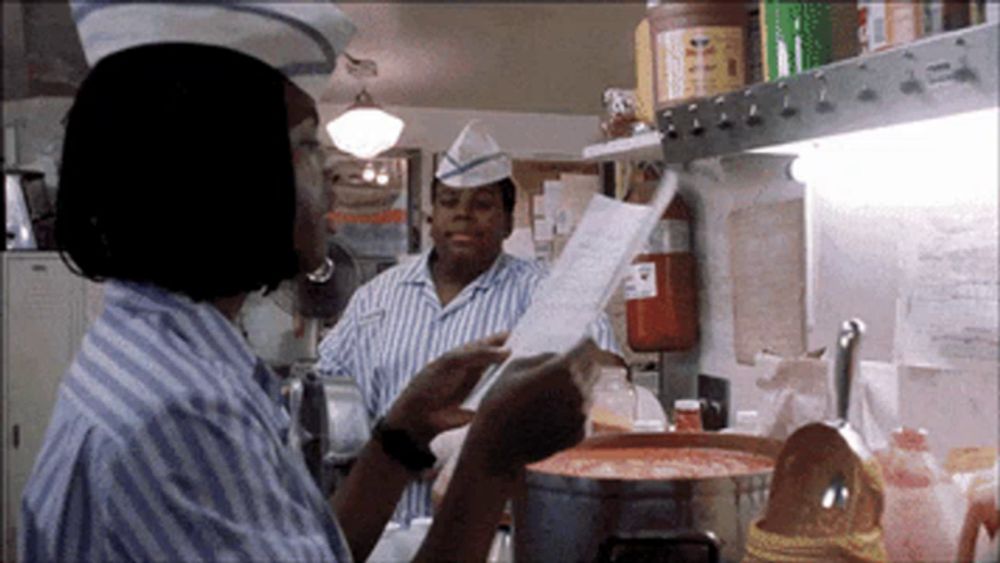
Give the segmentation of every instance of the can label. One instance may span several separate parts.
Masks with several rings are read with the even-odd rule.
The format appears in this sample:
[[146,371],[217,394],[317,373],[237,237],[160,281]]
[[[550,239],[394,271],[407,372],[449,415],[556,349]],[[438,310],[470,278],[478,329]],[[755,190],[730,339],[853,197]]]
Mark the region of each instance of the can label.
[[923,32],[923,7],[917,2],[888,2],[863,0],[858,3],[859,27],[859,40],[862,52],[873,52],[885,49],[920,38]]
[[662,254],[690,252],[691,248],[689,223],[681,220],[661,219],[657,223],[643,248],[642,254]]
[[944,1],[923,2],[923,35],[927,36],[968,26],[972,22],[976,2],[967,2],[956,0],[942,0]]
[[761,38],[766,80],[772,80],[797,73],[829,63],[832,59],[832,23],[829,3],[809,2],[790,2],[774,0],[766,0],[762,3],[760,16],[762,32]]
[[656,279],[656,266],[654,262],[639,262],[630,265],[629,271],[625,278],[623,288],[625,301],[653,298],[657,296]]
[[743,38],[744,30],[739,27],[707,26],[665,31],[657,34],[655,43],[657,66],[656,86],[657,104],[666,104],[673,100],[701,97],[733,90],[745,85],[745,54]]

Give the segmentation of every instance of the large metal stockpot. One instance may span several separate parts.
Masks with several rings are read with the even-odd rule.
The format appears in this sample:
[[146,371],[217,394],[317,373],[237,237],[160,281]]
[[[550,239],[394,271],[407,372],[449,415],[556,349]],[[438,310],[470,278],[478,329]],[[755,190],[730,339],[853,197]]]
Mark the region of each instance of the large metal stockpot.
[[[528,467],[524,487],[514,499],[514,552],[517,563],[537,561],[547,563],[625,559],[614,554],[630,554],[657,560],[669,548],[675,560],[712,559],[719,555],[723,561],[738,561],[742,558],[748,526],[764,510],[772,471],[699,479],[631,480],[607,478],[595,479],[541,472]],[[648,448],[662,449],[667,456],[673,448],[714,448],[754,453],[775,459],[781,448],[780,441],[735,434],[625,434],[591,438],[576,447],[585,449]]]

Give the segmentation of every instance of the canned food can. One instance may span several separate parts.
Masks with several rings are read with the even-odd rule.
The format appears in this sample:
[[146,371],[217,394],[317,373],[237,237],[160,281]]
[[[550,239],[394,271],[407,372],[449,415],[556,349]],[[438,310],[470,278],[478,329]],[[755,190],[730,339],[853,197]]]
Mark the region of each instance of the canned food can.
[[920,2],[908,1],[890,1],[858,0],[858,28],[859,42],[862,53],[875,52],[913,41],[924,35],[924,8]]
[[650,42],[653,52],[653,73],[654,104],[657,110],[696,98],[713,95],[738,89],[746,83],[746,69],[747,65],[745,44],[747,28],[747,12],[742,3],[706,2],[667,2],[649,10]]
[[824,2],[792,2],[776,0],[762,0],[760,8],[761,32],[761,47],[765,80],[772,80],[794,74],[829,63],[832,59],[832,31],[831,6]]

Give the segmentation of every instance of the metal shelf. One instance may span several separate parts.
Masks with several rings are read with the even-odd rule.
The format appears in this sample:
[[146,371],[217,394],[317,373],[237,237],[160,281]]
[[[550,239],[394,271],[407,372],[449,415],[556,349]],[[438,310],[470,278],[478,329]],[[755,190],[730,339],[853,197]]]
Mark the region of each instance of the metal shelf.
[[[662,160],[667,163],[680,163],[707,157],[744,152],[753,149],[998,106],[998,24],[985,24],[928,38],[887,51],[841,61],[801,74],[680,105],[658,112],[657,119],[662,138]],[[640,152],[608,150],[603,158],[635,158]]]
[[606,142],[585,146],[582,152],[582,159],[589,161],[602,161],[618,159],[641,160],[662,160],[662,134],[658,131],[650,131],[629,137],[614,139]]

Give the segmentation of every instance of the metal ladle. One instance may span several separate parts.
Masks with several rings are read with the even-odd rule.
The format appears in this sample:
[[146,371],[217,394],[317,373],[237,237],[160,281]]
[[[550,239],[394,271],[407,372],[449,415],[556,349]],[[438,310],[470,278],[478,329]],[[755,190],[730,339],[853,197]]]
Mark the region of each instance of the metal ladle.
[[836,416],[834,420],[808,424],[795,431],[786,441],[776,463],[770,489],[767,510],[759,525],[764,530],[784,536],[813,538],[838,536],[877,528],[882,509],[881,482],[869,469],[874,461],[862,438],[849,424],[847,419],[851,385],[858,363],[858,347],[865,328],[863,321],[852,319],[843,323],[837,339],[834,373],[834,389],[836,396]]
[[865,325],[861,320],[856,318],[843,322],[837,341],[837,352],[834,369],[837,401],[837,411],[838,421],[844,426],[848,425],[847,419],[851,387],[858,360],[857,352],[861,337],[865,330]]
[[846,482],[846,478],[843,473],[837,473],[831,480],[823,495],[821,503],[824,508],[828,509],[837,508],[841,510],[846,510],[850,492]]
[[[850,390],[857,363],[857,352],[861,337],[866,329],[864,323],[858,319],[851,319],[843,323],[837,341],[837,353],[834,373],[835,377],[837,408],[837,419],[834,423],[841,429],[842,434],[851,429],[848,420],[848,409],[850,401]],[[835,507],[841,510],[846,510],[850,492],[845,475],[841,472],[837,472],[833,477],[823,494],[821,502],[823,508],[830,509]]]

